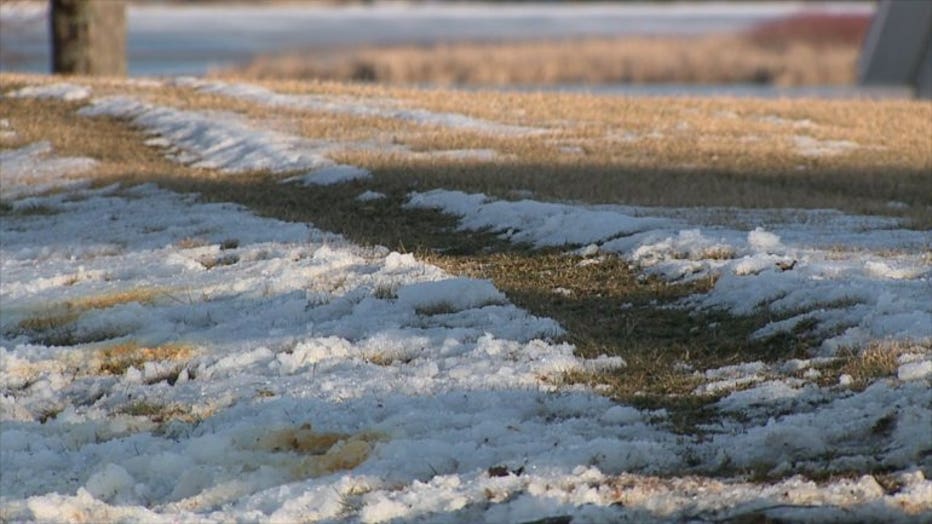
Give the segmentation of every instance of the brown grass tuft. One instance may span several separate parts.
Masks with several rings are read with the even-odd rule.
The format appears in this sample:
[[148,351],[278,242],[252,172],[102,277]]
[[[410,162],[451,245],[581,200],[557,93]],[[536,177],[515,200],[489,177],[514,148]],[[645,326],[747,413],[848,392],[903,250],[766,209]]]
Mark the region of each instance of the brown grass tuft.
[[147,287],[141,287],[128,290],[77,298],[72,300],[43,307],[39,312],[20,321],[17,325],[17,329],[28,334],[34,342],[52,346],[66,346],[103,340],[119,336],[123,333],[106,331],[89,333],[79,337],[75,331],[74,324],[82,315],[91,310],[107,309],[117,305],[135,302],[142,304],[151,304],[160,296],[164,294],[164,290]]
[[152,347],[140,346],[137,342],[129,341],[105,347],[97,351],[96,358],[97,363],[96,368],[97,373],[113,375],[122,375],[131,367],[141,369],[146,362],[166,361],[187,362],[194,354],[193,346],[180,343],[169,343]]
[[318,477],[339,471],[352,469],[363,463],[371,453],[373,444],[385,437],[380,434],[365,432],[355,434],[315,432],[310,424],[304,424],[299,427],[276,430],[258,438],[255,447],[260,450],[275,452],[287,452],[307,455],[292,465],[291,472],[294,478]]
[[827,374],[826,378],[837,383],[837,378],[847,373],[853,380],[851,387],[859,390],[866,387],[875,380],[896,375],[899,366],[898,357],[916,348],[908,342],[900,341],[896,342],[874,342],[861,351],[847,350],[841,352],[841,365],[836,374]]
[[319,433],[314,431],[309,423],[296,428],[288,428],[268,433],[259,439],[256,447],[267,451],[280,452],[292,452],[317,455],[323,454],[339,441],[349,438],[349,434],[331,433]]
[[176,420],[182,422],[193,423],[204,419],[212,414],[213,410],[209,409],[201,413],[183,405],[174,403],[170,404],[162,404],[142,400],[131,403],[119,410],[121,413],[132,416],[145,417],[157,424]]

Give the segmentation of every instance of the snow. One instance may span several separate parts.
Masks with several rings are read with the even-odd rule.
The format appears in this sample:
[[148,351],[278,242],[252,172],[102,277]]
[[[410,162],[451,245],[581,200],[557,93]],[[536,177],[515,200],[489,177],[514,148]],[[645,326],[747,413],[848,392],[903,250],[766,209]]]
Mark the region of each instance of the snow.
[[8,140],[15,139],[17,136],[16,132],[12,130],[10,122],[8,119],[2,118],[4,119],[0,119],[0,140]]
[[[588,245],[584,252],[617,253],[644,271],[678,282],[715,276],[717,280],[712,292],[687,299],[685,307],[720,308],[742,316],[763,310],[777,317],[753,335],[762,339],[795,330],[803,322],[815,322],[814,333],[822,339],[822,351],[830,355],[842,348],[864,346],[875,340],[908,340],[932,346],[932,264],[926,256],[932,246],[931,233],[898,228],[890,219],[847,216],[823,210],[793,212],[794,219],[781,226],[767,210],[755,217],[751,211],[736,212],[737,222],[755,226],[746,232],[729,226],[695,226],[697,211],[656,210],[641,208],[555,204],[528,200],[512,201],[493,200],[483,195],[444,190],[410,194],[407,206],[436,209],[460,217],[461,230],[490,230],[511,241],[540,247]],[[757,224],[769,223],[774,231]]]
[[88,87],[67,83],[54,83],[34,86],[27,86],[9,93],[5,96],[45,99],[52,99],[70,101],[77,101],[86,99],[91,96],[91,91]]
[[[429,111],[424,109],[401,107],[399,102],[385,99],[366,99],[361,97],[351,98],[320,95],[302,95],[278,93],[260,86],[241,83],[233,84],[217,81],[209,81],[192,78],[183,78],[176,81],[179,85],[194,88],[203,92],[249,101],[263,106],[280,107],[310,111],[342,114],[360,117],[377,117],[409,122],[420,125],[439,127],[498,135],[530,135],[546,133],[546,129],[526,127],[499,123],[455,113]],[[490,157],[490,150],[454,150],[441,153],[456,158],[471,158],[486,159]]]
[[593,210],[578,209],[571,206],[523,200],[516,202],[493,201],[481,194],[468,195],[458,191],[436,190],[430,192],[412,194],[407,205],[413,208],[431,208],[462,216],[461,228],[477,230],[491,228],[504,231],[502,236],[516,242],[526,242],[538,247],[572,244],[587,244],[621,235],[628,235],[655,227],[665,222],[659,219],[627,217],[623,219],[615,214]]
[[254,171],[267,171],[278,173],[331,167],[335,164],[325,156],[328,150],[327,143],[316,142],[283,133],[258,129],[234,113],[185,111],[163,106],[152,105],[122,95],[91,100],[91,104],[78,112],[84,116],[107,116],[130,120],[137,126],[171,144],[166,152],[176,160],[194,167],[217,169],[227,173],[240,173]]
[[[818,126],[810,119],[790,119],[782,117],[778,115],[765,115],[755,119],[758,121],[779,126],[790,126],[796,128],[813,128]],[[723,116],[730,118],[737,118],[737,114],[731,113]]]
[[918,380],[923,379],[932,375],[932,360],[923,360],[918,362],[911,362],[903,364],[898,368],[897,375],[898,379],[904,381]]
[[358,195],[355,199],[361,202],[370,202],[376,200],[380,200],[386,198],[386,195],[380,192],[366,190]]
[[780,242],[780,237],[772,233],[765,231],[762,227],[758,227],[748,233],[748,244],[754,251],[763,252],[773,252],[777,250],[781,247]]
[[21,197],[43,193],[53,190],[84,185],[84,182],[75,179],[73,175],[79,175],[93,169],[98,164],[95,160],[85,157],[60,157],[52,154],[52,148],[50,142],[42,141],[15,150],[0,150],[0,183],[0,197],[7,199],[18,199],[13,207],[22,209],[35,206],[36,201],[26,200]]
[[282,183],[298,182],[305,186],[326,186],[354,181],[370,179],[371,175],[367,170],[353,166],[347,165],[335,165],[317,169],[308,174],[289,178],[282,180]]
[[798,153],[802,156],[816,158],[830,156],[835,156],[849,152],[860,147],[857,143],[845,140],[819,140],[810,136],[802,135],[797,135],[793,137],[793,142]]
[[[932,513],[928,429],[932,423],[928,346],[918,341],[899,357],[897,373],[860,388],[818,384],[816,374],[796,376],[834,361],[816,358],[775,364],[752,362],[696,373],[718,399],[718,418],[696,435],[682,434],[669,413],[620,405],[583,386],[562,385],[564,373],[611,369],[623,375],[625,363],[618,358],[579,359],[557,323],[519,309],[489,281],[453,276],[410,255],[356,244],[308,225],[258,217],[239,205],[206,202],[149,185],[93,187],[87,162],[58,157],[47,142],[3,152],[3,199],[13,210],[31,206],[53,213],[10,213],[0,221],[0,360],[0,460],[0,519],[7,521],[285,522],[348,521],[514,522],[568,515],[578,522],[728,520],[758,511],[773,519],[910,521]],[[849,297],[850,308],[834,308],[869,337],[878,332],[917,334],[928,311],[928,262],[909,250],[927,240],[926,233],[891,233],[887,221],[854,233],[855,245],[896,247],[902,254],[858,250],[829,253],[819,246],[825,221],[793,229],[732,229],[684,224],[681,218],[636,216],[609,209],[532,202],[495,202],[482,195],[436,192],[412,197],[412,202],[460,213],[475,228],[493,228],[512,240],[540,245],[597,245],[599,254],[616,252],[649,269],[697,265],[699,273],[719,271],[726,282],[736,259],[798,260],[794,270],[778,271],[763,264],[741,277],[756,293],[716,290],[709,296],[742,308],[764,294],[787,308],[823,297]],[[315,146],[227,115],[176,110],[122,98],[93,99],[83,112],[129,119],[185,162],[225,170],[314,170]],[[794,472],[888,471],[900,489],[887,491],[870,475],[813,482]],[[833,216],[826,239],[839,238],[848,218]],[[746,471],[761,471],[782,479],[769,483],[749,482]],[[866,262],[886,263],[892,271],[865,270]],[[34,191],[64,177],[69,184]]]

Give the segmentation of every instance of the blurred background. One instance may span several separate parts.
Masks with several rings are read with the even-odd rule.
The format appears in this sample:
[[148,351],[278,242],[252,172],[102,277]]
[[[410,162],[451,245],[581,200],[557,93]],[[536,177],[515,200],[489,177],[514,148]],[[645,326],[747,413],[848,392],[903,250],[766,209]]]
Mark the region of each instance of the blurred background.
[[[878,3],[870,1],[818,2],[553,2],[543,3],[367,2],[175,0],[133,0],[125,3],[126,71],[131,76],[196,75],[248,78],[315,79],[427,86],[536,90],[563,90],[631,94],[684,94],[872,96],[909,96],[915,87],[888,82],[868,90],[858,86],[860,57]],[[47,1],[0,0],[0,71],[49,72],[51,60]],[[919,5],[932,2],[901,0]]]

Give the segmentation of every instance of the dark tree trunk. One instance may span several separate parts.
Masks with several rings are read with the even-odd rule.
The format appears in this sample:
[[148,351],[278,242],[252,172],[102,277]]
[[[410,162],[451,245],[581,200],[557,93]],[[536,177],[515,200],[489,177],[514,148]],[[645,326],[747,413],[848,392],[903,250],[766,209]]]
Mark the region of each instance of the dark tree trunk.
[[52,73],[63,74],[114,76],[122,76],[126,74],[126,21],[124,0],[50,0],[50,28],[52,48]]

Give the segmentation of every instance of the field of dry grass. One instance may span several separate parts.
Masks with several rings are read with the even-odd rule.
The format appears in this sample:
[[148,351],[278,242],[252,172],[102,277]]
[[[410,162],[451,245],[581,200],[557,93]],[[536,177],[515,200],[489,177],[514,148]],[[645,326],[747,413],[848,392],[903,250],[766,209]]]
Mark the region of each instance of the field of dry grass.
[[[643,205],[838,208],[846,211],[906,215],[922,226],[932,223],[926,195],[932,194],[932,104],[920,101],[820,100],[771,100],[595,97],[586,95],[442,91],[328,83],[270,82],[265,85],[282,93],[320,95],[368,105],[390,102],[398,107],[458,113],[503,124],[533,128],[535,132],[523,136],[430,126],[373,114],[356,115],[287,107],[268,107],[180,87],[129,86],[129,92],[151,101],[183,109],[235,111],[279,129],[312,138],[351,144],[336,153],[336,159],[374,171],[379,191],[398,192],[413,186],[424,188],[445,187],[508,196],[529,190],[539,198]],[[64,110],[43,101],[7,101],[7,113],[19,113],[21,136],[40,136],[49,129],[42,113]],[[494,156],[478,158],[412,154],[431,150],[491,150]],[[106,80],[81,79],[101,95],[128,91]],[[94,141],[76,149],[100,155],[111,147]],[[4,85],[16,86],[37,77],[4,75]],[[890,201],[907,203],[901,210],[889,207]]]
[[[407,192],[435,188],[481,191],[506,198],[531,192],[538,199],[676,206],[833,207],[855,212],[898,214],[927,229],[932,223],[932,103],[915,101],[860,101],[601,98],[569,95],[474,93],[291,82],[267,84],[279,92],[323,95],[366,103],[385,103],[458,113],[536,129],[535,133],[513,136],[430,126],[372,115],[358,116],[282,107],[274,109],[175,86],[127,85],[117,81],[76,79],[94,88],[96,96],[121,93],[182,109],[234,111],[263,125],[314,139],[355,143],[334,155],[335,160],[367,168],[375,175],[366,188],[386,193],[387,198],[360,204],[358,184],[301,188],[277,183],[281,177],[258,173],[230,176],[173,163],[145,144],[143,135],[122,120],[77,117],[79,103],[5,98],[0,114],[17,132],[16,137],[3,137],[0,148],[49,139],[59,154],[89,156],[98,160],[98,182],[155,182],[175,190],[200,193],[208,200],[238,202],[265,216],[312,223],[325,230],[338,232],[355,242],[411,252],[454,273],[489,278],[518,305],[556,320],[568,328],[568,338],[582,355],[615,354],[628,362],[623,377],[610,374],[567,378],[607,385],[612,395],[643,406],[662,406],[682,412],[684,428],[711,399],[683,400],[682,394],[695,388],[695,375],[675,368],[674,362],[685,362],[700,370],[758,358],[767,361],[806,355],[812,341],[799,334],[748,343],[748,336],[768,319],[671,311],[663,306],[712,285],[712,281],[673,286],[659,280],[642,278],[620,261],[579,268],[577,258],[510,245],[487,233],[452,232],[454,220],[432,211],[403,209]],[[853,354],[835,370],[859,376],[892,372],[890,366]],[[59,80],[45,77],[3,75],[3,92],[22,85]],[[467,149],[494,150],[492,158],[463,158],[425,153]],[[855,144],[815,155],[801,136],[820,144]],[[723,326],[717,331],[697,333],[691,327],[713,323]],[[572,297],[551,293],[553,286],[572,290]],[[908,204],[890,208],[891,200]]]
[[785,86],[840,85],[853,83],[856,77],[857,47],[848,45],[815,45],[797,41],[783,48],[758,45],[747,37],[730,35],[694,37],[637,37],[508,43],[473,43],[415,46],[366,47],[346,50],[296,52],[259,57],[242,66],[212,72],[216,77],[235,76],[262,79],[287,78],[410,84],[494,86],[508,85],[615,84],[673,83],[678,84],[769,84]]
[[377,46],[294,52],[258,57],[248,64],[214,72],[218,76],[233,76],[264,79],[310,79],[407,84],[494,86],[510,85],[613,84],[763,84],[783,86],[845,85],[854,83],[861,41],[869,23],[868,17],[859,15],[807,14],[765,23],[741,33],[678,37],[672,36],[589,38],[519,42],[502,42]]

